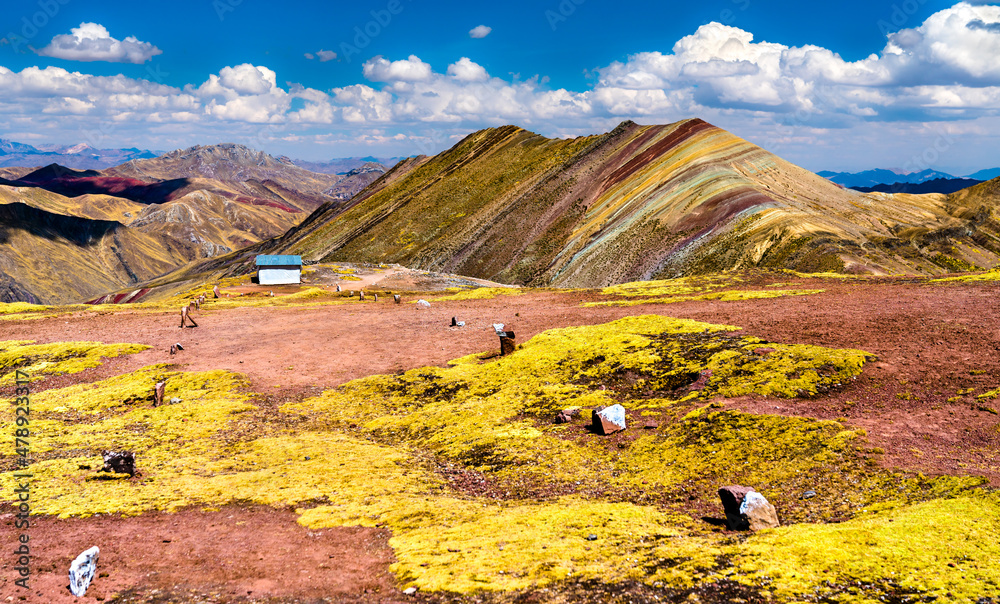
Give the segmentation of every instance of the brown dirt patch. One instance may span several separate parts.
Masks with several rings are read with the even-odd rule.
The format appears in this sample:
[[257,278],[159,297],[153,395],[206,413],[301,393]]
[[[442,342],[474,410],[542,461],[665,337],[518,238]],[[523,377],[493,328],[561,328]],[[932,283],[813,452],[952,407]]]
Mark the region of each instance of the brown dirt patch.
[[[118,593],[130,593],[130,601],[155,601],[157,595],[171,594],[169,601],[238,601],[257,602],[286,598],[304,601],[351,596],[351,602],[386,602],[401,596],[387,567],[394,559],[386,530],[349,527],[311,531],[297,524],[295,512],[258,507],[228,506],[216,512],[189,510],[174,514],[155,513],[131,518],[102,516],[84,519],[33,518],[30,533],[33,558],[30,596],[12,588],[3,597],[12,596],[14,600],[53,604],[103,601]],[[83,599],[74,597],[68,589],[68,566],[77,555],[97,543],[101,549],[98,573]],[[16,533],[9,507],[0,509],[4,532],[0,544],[4,552],[14,551]],[[2,569],[5,578],[14,575],[10,556],[4,555]]]

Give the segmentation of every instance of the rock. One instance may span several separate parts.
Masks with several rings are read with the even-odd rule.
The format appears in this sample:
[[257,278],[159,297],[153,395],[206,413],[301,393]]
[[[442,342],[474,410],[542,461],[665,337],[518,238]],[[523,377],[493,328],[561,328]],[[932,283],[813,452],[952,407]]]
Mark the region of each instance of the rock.
[[718,492],[724,507],[729,528],[733,530],[759,530],[778,527],[779,523],[775,508],[766,499],[763,495],[755,491],[752,487],[729,486],[720,488]]
[[754,349],[754,354],[761,356],[765,356],[772,353],[776,352],[776,349],[769,347],[763,347]]
[[336,285],[336,290],[337,292],[341,292],[342,291],[341,286],[338,282]]
[[688,391],[698,391],[702,390],[707,386],[708,382],[712,375],[712,370],[705,370],[700,372],[699,376],[695,382],[688,386]]
[[643,428],[649,430],[654,430],[659,428],[659,423],[655,421],[648,421],[644,424]]
[[506,331],[500,337],[501,356],[506,356],[513,353],[516,349],[515,340],[515,335],[513,331]]
[[170,404],[178,404],[182,402],[182,399],[177,397],[175,397],[170,399]]
[[598,434],[605,435],[609,435],[622,430],[626,428],[625,408],[619,404],[614,404],[599,411],[595,409],[592,413],[593,430]]
[[102,454],[104,465],[99,472],[125,473],[134,476],[135,472],[135,468],[134,453],[127,451],[103,451]]
[[378,302],[378,294],[376,293],[373,294],[374,302]]
[[768,502],[763,495],[755,491],[751,491],[745,497],[740,507],[741,518],[745,518],[750,530],[755,531],[771,528],[777,528],[780,524],[774,506]]
[[177,350],[181,351],[185,349],[184,348],[180,343],[177,343],[173,346],[175,346]]
[[505,332],[504,333],[504,329],[505,325],[501,323],[496,323],[498,324],[492,324],[492,326],[497,334],[499,336],[503,336]]
[[591,533],[585,538],[589,541],[596,541],[598,538],[596,534]]
[[169,352],[170,355],[175,355],[177,350],[176,349],[176,345],[171,345]]
[[165,389],[165,381],[161,381],[156,384],[154,388],[154,407],[158,406],[163,404],[163,400]]
[[431,307],[430,303],[425,300],[421,299],[417,301],[417,305],[420,307]]
[[745,520],[740,513],[740,509],[746,494],[754,491],[753,487],[733,486],[727,486],[719,489],[718,494],[723,505],[728,526],[732,530],[745,530],[749,527]]
[[218,286],[214,286],[213,289],[213,293],[215,298],[220,298],[220,291]]
[[817,496],[816,492],[811,490],[807,490],[809,491],[806,491],[802,494],[801,499],[809,499],[813,498]]
[[576,418],[580,417],[580,410],[577,408],[573,408],[569,409],[564,409],[556,416],[555,421],[556,424],[570,423]]
[[415,595],[418,591],[416,587],[410,587],[404,590],[403,589],[403,594],[410,596]]
[[359,295],[359,299],[360,301],[364,301],[365,299],[365,295],[364,291],[361,291]]
[[393,296],[395,304],[400,304],[401,302],[401,296],[399,295],[395,295]]
[[79,597],[84,596],[92,580],[96,574],[97,564],[99,556],[99,548],[94,546],[81,553],[71,564],[69,571],[69,575],[70,589],[74,596]]
[[457,318],[453,316],[451,320],[451,326],[453,327],[457,326]]

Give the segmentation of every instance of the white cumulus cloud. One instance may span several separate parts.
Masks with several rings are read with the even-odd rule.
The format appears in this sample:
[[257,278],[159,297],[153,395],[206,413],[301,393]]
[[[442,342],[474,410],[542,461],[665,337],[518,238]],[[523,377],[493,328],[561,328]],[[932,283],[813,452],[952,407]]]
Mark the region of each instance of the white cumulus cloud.
[[363,65],[363,74],[368,80],[378,82],[392,82],[396,81],[409,82],[423,81],[429,79],[432,73],[431,66],[414,55],[410,55],[407,60],[400,60],[391,62],[380,56],[372,58]]
[[469,31],[469,36],[474,39],[479,39],[484,38],[492,32],[492,28],[488,26],[484,25],[480,25]]
[[105,27],[97,23],[85,22],[76,28],[72,28],[70,34],[63,34],[55,36],[48,45],[37,51],[39,55],[75,61],[103,61],[141,64],[162,53],[160,49],[147,42],[143,42],[132,36],[127,37],[123,40],[114,39]]

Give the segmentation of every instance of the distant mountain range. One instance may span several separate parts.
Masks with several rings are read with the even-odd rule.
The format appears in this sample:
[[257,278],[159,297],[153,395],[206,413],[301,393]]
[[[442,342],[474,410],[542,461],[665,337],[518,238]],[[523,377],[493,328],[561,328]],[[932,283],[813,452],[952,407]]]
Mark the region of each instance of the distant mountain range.
[[0,167],[29,167],[56,164],[79,170],[96,169],[104,169],[134,159],[149,159],[157,156],[159,152],[134,148],[118,149],[97,149],[85,143],[73,145],[44,145],[36,146],[0,138]]
[[[142,150],[135,148],[107,149],[97,149],[86,143],[80,143],[72,145],[60,145],[48,144],[35,146],[7,139],[0,138],[0,168],[11,167],[37,167],[56,164],[77,170],[101,170],[113,167],[131,160],[150,159],[163,155],[164,151]],[[344,175],[370,164],[378,164],[387,168],[396,164],[405,157],[357,157],[335,158],[325,161],[311,161],[295,159],[282,156],[275,159],[292,164],[313,172],[325,174]]]
[[869,170],[855,173],[822,171],[817,174],[843,186],[864,192],[908,193],[914,194],[933,193],[948,194],[1000,176],[1000,167],[983,170],[961,177],[929,169],[918,172],[904,174],[884,169]]
[[367,156],[363,157],[336,158],[323,162],[318,162],[294,159],[283,157],[278,159],[290,161],[296,165],[311,171],[320,173],[346,175],[350,172],[371,164],[378,164],[386,168],[391,167],[406,157],[381,157]]

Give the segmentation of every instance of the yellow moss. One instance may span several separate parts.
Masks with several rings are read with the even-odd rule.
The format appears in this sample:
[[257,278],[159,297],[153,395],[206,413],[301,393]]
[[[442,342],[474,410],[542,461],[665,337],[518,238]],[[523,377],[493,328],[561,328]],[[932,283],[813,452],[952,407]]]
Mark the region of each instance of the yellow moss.
[[440,302],[449,301],[492,299],[502,295],[511,296],[521,295],[526,292],[520,288],[483,287],[461,291],[445,296],[430,298],[430,300]]
[[932,283],[949,283],[972,282],[987,282],[1000,281],[1000,268],[995,268],[991,270],[968,275],[935,279],[929,281]]
[[[764,346],[759,341],[743,346],[741,351],[730,350],[714,355],[707,365],[713,372],[710,384],[715,386],[720,395],[734,397],[753,393],[790,398],[800,395],[816,395],[819,389],[843,384],[859,375],[865,362],[875,356],[861,350],[843,349],[832,349],[808,345],[791,345],[770,343]],[[757,356],[754,351],[763,347],[774,351]]]
[[696,276],[665,280],[641,281],[625,283],[605,288],[600,292],[604,295],[613,295],[629,297],[642,296],[678,296],[691,294],[734,285],[742,281],[739,277],[728,275],[713,275],[711,276]]
[[746,581],[769,577],[779,597],[796,600],[803,595],[834,598],[838,602],[862,604],[883,602],[887,592],[910,596],[910,602],[929,597],[944,602],[975,602],[980,597],[1000,595],[1000,568],[994,563],[1000,554],[1000,542],[995,538],[1000,530],[1000,501],[994,493],[925,502],[888,513],[860,518],[839,524],[789,526],[755,535],[735,551],[734,563],[740,571],[747,573]]
[[24,341],[0,342],[0,385],[9,384],[15,382],[15,371],[19,370],[27,374],[31,380],[39,380],[42,376],[64,373],[77,373],[100,365],[103,358],[112,358],[126,354],[132,354],[151,348],[145,345],[118,343],[114,344],[104,344],[97,342],[60,342],[48,344],[35,344]]
[[991,400],[1000,397],[1000,388],[994,390],[986,392],[976,397],[978,399],[982,399]]
[[344,281],[361,281],[363,280],[359,277],[352,275],[348,274],[342,275],[344,276],[339,277],[339,280]]
[[50,306],[39,305],[22,302],[14,302],[12,303],[0,303],[0,315],[16,313],[35,312],[49,310]]
[[768,291],[752,290],[730,290],[699,295],[687,296],[677,296],[658,298],[646,298],[635,300],[621,300],[585,303],[580,305],[583,307],[618,306],[632,306],[644,304],[666,304],[690,301],[706,301],[710,300],[729,301],[735,301],[774,298],[789,296],[795,296],[817,294],[826,290],[772,290]]

